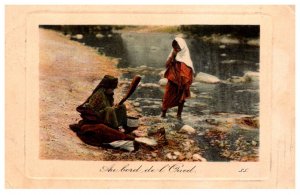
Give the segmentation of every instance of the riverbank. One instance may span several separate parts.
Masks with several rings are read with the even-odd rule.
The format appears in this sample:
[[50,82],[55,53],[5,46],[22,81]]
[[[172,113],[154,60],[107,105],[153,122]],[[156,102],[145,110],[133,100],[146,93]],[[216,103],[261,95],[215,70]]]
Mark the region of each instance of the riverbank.
[[[120,77],[121,72],[116,68],[117,60],[104,56],[98,55],[96,51],[77,42],[71,41],[61,34],[54,31],[48,30],[40,29],[40,159],[47,159],[74,160],[152,160],[156,161],[163,160],[201,160],[201,157],[192,154],[200,151],[193,140],[188,139],[188,135],[177,135],[177,133],[165,134],[165,130],[170,129],[169,125],[165,124],[163,120],[158,117],[142,117],[127,101],[126,105],[131,116],[140,116],[140,128],[132,134],[139,136],[150,136],[158,141],[157,147],[149,147],[145,145],[141,145],[139,150],[131,153],[118,150],[108,149],[90,146],[84,143],[78,138],[74,132],[69,129],[69,124],[75,123],[80,120],[79,113],[74,109],[87,98],[103,76],[107,74]],[[127,86],[123,81],[119,81],[122,83],[115,94],[116,100],[120,99]],[[179,145],[183,139],[188,146],[182,149],[188,152],[188,156],[181,154]]]
[[[74,132],[69,129],[69,124],[77,122],[80,118],[79,113],[74,109],[79,105],[88,97],[94,88],[105,74],[109,74],[119,78],[120,73],[115,66],[118,60],[107,57],[98,55],[96,51],[77,42],[71,41],[60,33],[49,30],[40,29],[40,121],[40,158],[45,159],[60,159],[64,160],[68,159],[103,160],[105,157],[103,150],[89,146],[81,142]],[[120,98],[120,88],[115,97]]]
[[[195,117],[185,110],[182,121],[178,121],[174,116],[175,111],[171,109],[166,120],[161,118],[155,114],[144,116],[143,111],[146,107],[140,102],[142,93],[135,92],[136,97],[127,101],[128,115],[141,118],[138,130],[134,131],[132,135],[153,138],[158,142],[158,146],[152,147],[141,145],[139,151],[131,152],[95,147],[84,144],[68,126],[80,120],[79,113],[74,109],[86,99],[105,74],[109,74],[121,78],[122,74],[133,71],[133,75],[140,74],[147,75],[147,71],[157,74],[149,66],[141,66],[135,69],[117,69],[118,59],[99,54],[95,49],[86,46],[82,43],[69,40],[69,37],[55,31],[40,29],[40,155],[41,159],[82,160],[123,160],[132,161],[136,160],[147,161],[206,161],[205,157],[211,161],[228,161],[232,160],[241,161],[257,161],[259,142],[258,137],[259,125],[258,116],[223,113],[215,113],[205,112],[205,105],[186,103],[190,108],[203,110]],[[126,89],[131,81],[123,78],[115,95],[116,103],[126,93]],[[159,88],[159,84],[144,83],[142,82],[139,87],[143,93],[148,93],[155,88]],[[159,109],[161,103],[160,100],[153,102],[149,99],[149,108]],[[210,156],[212,154],[220,157]]]

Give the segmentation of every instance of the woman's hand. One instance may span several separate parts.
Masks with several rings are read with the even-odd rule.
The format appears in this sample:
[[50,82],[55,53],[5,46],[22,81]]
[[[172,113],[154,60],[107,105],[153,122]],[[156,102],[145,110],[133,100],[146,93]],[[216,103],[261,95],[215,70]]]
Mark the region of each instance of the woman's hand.
[[175,58],[178,52],[174,49],[173,50],[171,55],[173,59],[174,58]]

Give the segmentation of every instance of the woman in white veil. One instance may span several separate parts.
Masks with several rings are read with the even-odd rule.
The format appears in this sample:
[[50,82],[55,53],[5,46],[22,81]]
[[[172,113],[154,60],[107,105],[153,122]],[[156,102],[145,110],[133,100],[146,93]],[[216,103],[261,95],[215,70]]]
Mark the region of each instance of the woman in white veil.
[[192,84],[194,71],[193,63],[190,57],[190,53],[185,40],[177,36],[172,43],[172,49],[166,63],[166,67],[167,69],[164,75],[164,77],[168,79],[168,82],[165,89],[165,93],[163,98],[162,109],[162,117],[166,117],[166,113],[168,109],[173,107],[178,106],[177,117],[179,119],[181,119],[181,115],[184,105],[185,99],[190,97],[190,85]]

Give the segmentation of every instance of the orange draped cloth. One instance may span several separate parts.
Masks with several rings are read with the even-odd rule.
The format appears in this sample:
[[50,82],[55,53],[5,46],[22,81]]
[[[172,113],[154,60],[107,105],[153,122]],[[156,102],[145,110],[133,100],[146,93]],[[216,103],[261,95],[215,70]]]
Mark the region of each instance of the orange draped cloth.
[[185,99],[190,97],[190,85],[192,84],[193,78],[193,73],[192,69],[185,64],[185,63],[177,61],[168,64],[167,66],[167,70],[165,73],[164,77],[168,79],[168,82],[165,89],[165,93],[163,98],[162,109],[164,111],[165,111],[169,108],[171,108],[177,106],[185,101]]

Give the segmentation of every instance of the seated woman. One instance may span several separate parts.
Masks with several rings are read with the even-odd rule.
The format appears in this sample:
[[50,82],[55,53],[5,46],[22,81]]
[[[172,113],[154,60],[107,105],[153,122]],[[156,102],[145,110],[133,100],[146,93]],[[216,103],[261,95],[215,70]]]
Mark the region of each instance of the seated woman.
[[114,77],[106,74],[99,84],[90,96],[82,105],[78,106],[76,110],[81,113],[82,120],[78,124],[74,124],[70,125],[70,128],[75,131],[79,130],[83,124],[103,124],[113,129],[118,130],[122,130],[122,131],[131,129],[127,125],[127,120],[126,107],[124,104],[120,105],[114,105],[114,89],[117,88],[118,79]]

